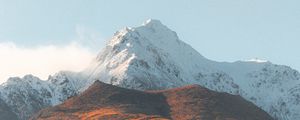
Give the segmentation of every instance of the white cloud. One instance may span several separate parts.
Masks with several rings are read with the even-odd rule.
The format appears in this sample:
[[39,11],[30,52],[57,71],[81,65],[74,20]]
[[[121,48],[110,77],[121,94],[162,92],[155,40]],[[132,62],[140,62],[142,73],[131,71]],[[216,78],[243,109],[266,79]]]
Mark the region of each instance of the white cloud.
[[85,68],[91,61],[95,56],[95,54],[87,49],[75,43],[73,43],[63,46],[48,45],[46,46],[40,46],[33,48],[26,48],[20,47],[12,43],[0,43],[0,83],[2,83],[10,77],[17,76],[21,77],[27,74],[32,74],[41,78],[42,79],[47,79],[48,76],[57,72],[61,70],[79,71]]

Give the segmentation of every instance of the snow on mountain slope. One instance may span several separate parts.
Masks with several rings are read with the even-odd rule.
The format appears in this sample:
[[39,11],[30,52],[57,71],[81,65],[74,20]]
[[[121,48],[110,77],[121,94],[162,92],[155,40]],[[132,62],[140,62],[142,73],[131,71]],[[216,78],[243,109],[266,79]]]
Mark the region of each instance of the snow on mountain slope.
[[42,81],[38,78],[35,77],[31,75],[27,75],[22,78],[23,79],[19,78],[15,77],[16,78],[10,78],[1,88],[1,96],[3,99],[13,111],[17,114],[19,118],[25,118],[30,117],[27,115],[30,115],[39,110],[50,105],[51,105],[49,100],[47,99],[51,98],[51,91],[46,82],[47,81]]
[[165,26],[159,20],[148,20],[142,26],[131,28],[125,28],[117,32],[107,44],[90,66],[85,70],[79,73],[67,72],[60,72],[53,76],[50,76],[48,80],[44,81],[32,76],[26,76],[23,78],[12,78],[6,83],[0,87],[0,97],[11,107],[14,112],[22,118],[27,118],[34,112],[43,107],[60,103],[69,97],[77,94],[84,90],[96,80],[100,80],[104,82],[123,87],[141,90],[166,89],[191,84],[198,84],[212,90],[239,95],[252,102],[266,111],[276,119],[285,120],[292,120],[300,118],[300,102],[300,76],[299,72],[286,66],[276,65],[266,61],[238,61],[233,63],[221,62],[217,62],[207,59],[201,55],[189,45],[179,40],[176,33]]
[[18,120],[18,117],[17,116],[5,102],[5,100],[4,102],[1,98],[0,100],[0,119],[5,120]]
[[76,95],[80,92],[80,89],[84,87],[86,83],[85,79],[87,78],[86,76],[81,73],[78,73],[66,71],[62,71],[52,76],[49,76],[48,81],[47,81],[52,90],[53,96],[51,100],[53,106],[60,103],[70,97]]
[[234,84],[231,78],[226,73],[206,67],[213,63],[202,56],[191,47],[178,39],[176,33],[172,31],[158,21],[156,20],[148,20],[143,26],[135,28],[126,28],[120,31],[118,31],[103,51],[99,54],[95,63],[86,71],[93,71],[91,72],[93,79],[99,79],[107,83],[118,85],[128,88],[141,89],[162,89],[180,86],[188,84],[200,83],[214,90],[223,91],[230,93],[237,93],[238,85]]
[[[297,93],[299,96],[299,92],[295,88],[295,86],[299,86],[300,82],[300,76],[299,72],[286,66],[276,65],[269,62],[260,63],[248,62],[236,62],[234,63],[220,64],[218,68],[224,71],[228,71],[227,73],[234,78],[234,82],[240,86],[240,95],[262,108],[274,117],[280,119],[285,120],[296,119],[300,118],[299,113],[300,107],[299,103],[296,104],[292,102],[295,102],[299,100],[295,99],[291,99],[292,96],[297,97]],[[294,96],[290,91],[293,89],[295,89]],[[289,99],[290,101],[286,100]]]
[[22,78],[16,77],[11,78],[5,83],[0,86],[0,96],[8,105],[12,110],[12,111],[18,115],[19,119],[24,120],[29,118],[33,114],[43,108],[61,103],[68,98],[77,94],[80,86],[80,82],[84,82],[82,77],[80,73],[66,72],[59,72],[53,76],[49,76],[49,79],[46,81],[41,80],[38,78],[31,75],[27,75]]

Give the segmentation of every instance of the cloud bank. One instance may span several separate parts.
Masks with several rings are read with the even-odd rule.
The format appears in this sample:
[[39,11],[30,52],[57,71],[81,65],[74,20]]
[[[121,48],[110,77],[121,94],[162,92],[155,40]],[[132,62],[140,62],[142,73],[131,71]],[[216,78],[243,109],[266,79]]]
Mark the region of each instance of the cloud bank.
[[75,43],[71,43],[67,45],[63,46],[48,45],[44,46],[40,46],[33,48],[24,48],[17,45],[13,43],[0,43],[0,83],[5,82],[9,77],[13,77],[17,76],[22,77],[27,74],[32,74],[43,79],[47,79],[49,75],[51,75],[61,70],[79,71],[83,69],[89,65],[91,61],[95,57],[95,53]]

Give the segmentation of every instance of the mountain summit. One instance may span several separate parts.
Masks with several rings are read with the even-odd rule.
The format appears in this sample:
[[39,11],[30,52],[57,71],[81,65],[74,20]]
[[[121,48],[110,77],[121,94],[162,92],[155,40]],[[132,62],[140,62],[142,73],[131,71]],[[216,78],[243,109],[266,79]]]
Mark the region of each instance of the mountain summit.
[[192,84],[197,84],[214,91],[223,92],[241,96],[264,110],[276,119],[284,120],[289,119],[291,120],[300,118],[300,84],[300,76],[299,72],[287,66],[273,64],[269,62],[238,61],[233,63],[212,61],[204,57],[189,45],[180,40],[175,32],[171,30],[159,21],[150,19],[142,25],[137,27],[127,27],[116,32],[112,38],[107,42],[106,47],[101,50],[97,57],[86,70],[78,73],[62,71],[53,76],[50,76],[47,81],[43,81],[33,76],[29,76],[22,78],[12,78],[6,83],[0,86],[0,97],[11,109],[15,113],[22,119],[27,118],[35,112],[45,107],[59,104],[68,98],[79,94],[93,84],[96,79],[106,83],[126,88],[141,90],[158,90],[177,87]]
[[[190,46],[183,42],[178,38],[176,33],[160,23],[158,20],[149,20],[142,26],[134,28],[126,28],[117,32],[98,56],[96,61],[87,70],[87,74],[90,74],[92,80],[97,79],[109,84],[118,85],[127,88],[146,90],[153,89],[163,89],[175,87],[193,83],[198,83],[210,85],[214,87],[214,90],[237,94],[238,92],[238,85],[233,83],[232,79],[228,78],[229,76],[212,68],[210,68],[214,63],[205,58]],[[216,76],[224,79],[223,81],[211,83]],[[201,73],[205,78],[194,78]],[[222,90],[219,88],[224,87]]]

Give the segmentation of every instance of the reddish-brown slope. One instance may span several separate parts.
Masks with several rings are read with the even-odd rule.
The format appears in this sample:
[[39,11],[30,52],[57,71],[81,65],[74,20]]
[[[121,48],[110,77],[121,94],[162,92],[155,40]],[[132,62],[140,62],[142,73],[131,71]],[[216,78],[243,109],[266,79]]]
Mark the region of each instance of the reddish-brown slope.
[[201,87],[197,85],[193,85],[179,88],[161,91],[147,91],[145,92],[121,88],[100,82],[96,81],[91,87],[81,94],[65,101],[65,102],[57,106],[45,109],[36,114],[32,119],[34,120],[38,119],[55,120],[60,119],[73,120],[86,119],[121,120],[125,119],[140,120],[147,120],[151,119],[155,120],[160,119],[191,120],[270,120],[272,119],[268,114],[252,104],[252,103],[246,101],[240,97],[224,93],[218,93]]

